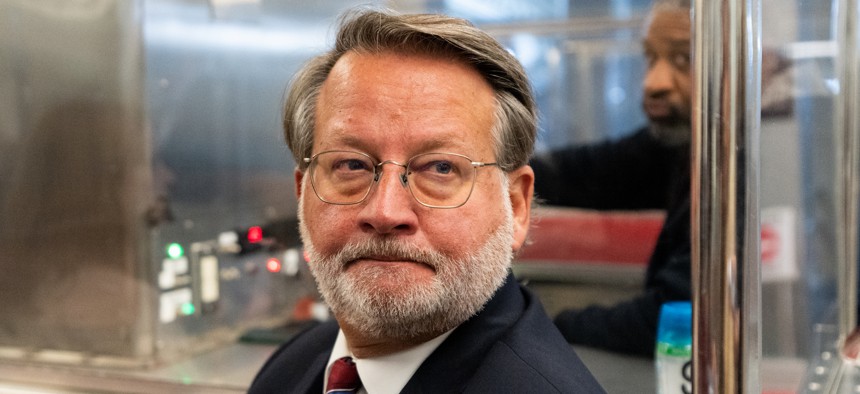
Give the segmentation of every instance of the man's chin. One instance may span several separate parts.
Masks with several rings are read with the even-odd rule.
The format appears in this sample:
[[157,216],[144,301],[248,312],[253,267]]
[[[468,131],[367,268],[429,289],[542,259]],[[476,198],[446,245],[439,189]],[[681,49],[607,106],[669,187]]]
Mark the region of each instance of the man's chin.
[[666,146],[680,146],[690,143],[692,130],[690,121],[673,118],[672,120],[662,121],[656,121],[652,120],[650,124],[649,130],[652,136]]
[[406,276],[431,277],[435,275],[435,270],[428,264],[420,262],[407,260],[399,261],[384,261],[369,259],[360,259],[351,262],[347,265],[346,272],[358,272],[369,271],[384,279],[391,276]]
[[346,274],[354,287],[365,287],[364,292],[371,297],[375,294],[381,295],[382,299],[401,299],[413,296],[417,288],[426,289],[432,287],[435,279],[435,272],[425,265],[402,263],[396,264],[370,264],[366,265],[362,264],[351,266]]

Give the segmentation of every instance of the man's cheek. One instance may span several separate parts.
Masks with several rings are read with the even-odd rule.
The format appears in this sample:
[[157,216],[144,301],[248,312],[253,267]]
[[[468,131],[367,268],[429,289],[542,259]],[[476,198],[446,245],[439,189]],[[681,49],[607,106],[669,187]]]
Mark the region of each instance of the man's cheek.
[[486,236],[482,237],[483,230],[473,227],[461,227],[462,223],[471,223],[467,220],[458,221],[451,227],[437,235],[430,243],[434,249],[445,256],[452,257],[463,255],[473,250],[485,240]]

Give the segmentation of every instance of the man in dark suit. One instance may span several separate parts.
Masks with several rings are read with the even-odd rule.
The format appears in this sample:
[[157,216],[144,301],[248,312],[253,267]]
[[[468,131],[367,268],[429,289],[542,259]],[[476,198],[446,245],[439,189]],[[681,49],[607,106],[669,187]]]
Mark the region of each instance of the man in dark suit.
[[364,9],[344,16],[334,49],[312,60],[295,76],[285,102],[285,136],[298,165],[295,174],[299,204],[300,232],[318,288],[337,319],[302,333],[281,347],[262,367],[249,392],[321,393],[327,391],[373,393],[603,392],[546,315],[538,300],[514,280],[509,270],[513,254],[523,246],[529,226],[534,177],[527,161],[532,152],[536,129],[536,112],[528,81],[520,64],[495,40],[462,20],[436,15],[401,15]]
[[536,196],[548,204],[606,210],[637,210],[660,209],[666,211],[666,219],[648,264],[643,293],[631,299],[611,306],[596,305],[562,311],[554,321],[569,342],[631,354],[653,357],[660,308],[664,302],[676,300],[689,300],[691,296],[690,175],[691,101],[692,79],[690,59],[691,20],[689,0],[657,0],[652,7],[643,44],[648,68],[643,83],[643,107],[650,123],[627,137],[593,145],[566,147],[534,158],[531,162],[536,178]]

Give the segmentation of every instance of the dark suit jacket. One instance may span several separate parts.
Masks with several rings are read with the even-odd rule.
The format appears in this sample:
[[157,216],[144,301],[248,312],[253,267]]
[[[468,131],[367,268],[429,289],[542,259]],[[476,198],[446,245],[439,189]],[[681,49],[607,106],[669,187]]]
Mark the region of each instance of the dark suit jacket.
[[[421,365],[401,392],[403,393],[604,393],[602,389],[547,317],[539,301],[509,275],[506,282],[478,314],[459,326]],[[265,364],[253,382],[248,393],[299,393],[322,394],[323,373],[338,331],[337,323],[332,321],[313,328],[299,335],[280,347]]]
[[554,321],[569,342],[621,352],[653,357],[657,325],[661,304],[674,300],[689,300],[691,296],[690,179],[689,145],[677,146],[665,146],[650,135],[646,127],[622,139],[598,144],[564,148],[533,159],[531,164],[535,172],[535,190],[537,197],[552,205],[571,206],[604,210],[628,210],[659,209],[666,210],[666,219],[648,264],[643,293],[635,298],[610,307],[597,306],[563,311]]

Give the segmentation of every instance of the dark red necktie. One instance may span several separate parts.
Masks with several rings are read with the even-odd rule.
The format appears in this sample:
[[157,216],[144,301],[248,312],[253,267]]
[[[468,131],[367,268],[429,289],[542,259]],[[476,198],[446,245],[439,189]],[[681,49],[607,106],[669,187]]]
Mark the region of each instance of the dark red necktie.
[[356,393],[361,386],[361,382],[359,378],[356,366],[351,357],[342,357],[334,362],[330,370],[326,391],[327,394],[336,393]]

